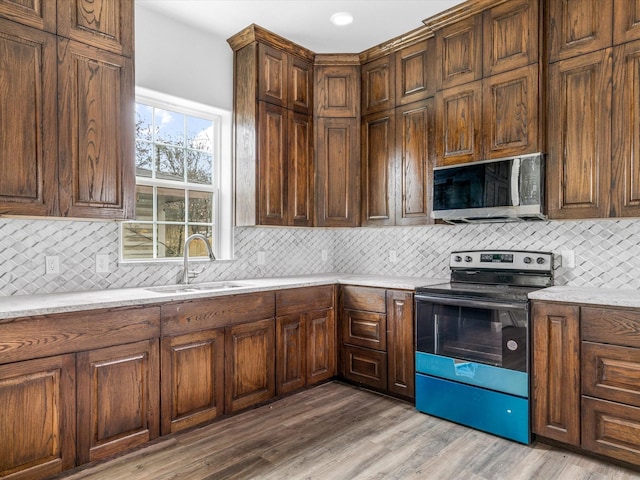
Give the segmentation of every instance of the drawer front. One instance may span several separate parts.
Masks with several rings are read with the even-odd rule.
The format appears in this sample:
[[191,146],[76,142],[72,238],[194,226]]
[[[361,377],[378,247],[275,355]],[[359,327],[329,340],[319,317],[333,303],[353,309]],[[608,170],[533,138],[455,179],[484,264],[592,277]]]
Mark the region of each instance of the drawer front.
[[386,293],[384,289],[365,287],[343,286],[342,291],[343,307],[346,309],[361,310],[386,314]]
[[588,341],[606,343],[617,345],[622,345],[640,348],[640,310],[629,310],[606,308],[581,307],[581,323],[582,339]]
[[640,349],[592,343],[588,342],[582,342],[582,394],[633,405],[640,407]]
[[309,287],[281,290],[276,291],[276,315],[279,316],[318,310],[333,308],[334,304],[334,285]]
[[588,397],[582,397],[583,422],[582,435],[582,447],[587,450],[634,464],[640,465],[640,408],[620,404]]
[[386,315],[375,313],[362,311],[350,310],[344,309],[342,317],[342,335],[343,343],[369,348],[381,351],[386,351]]
[[343,347],[342,354],[342,374],[346,379],[378,389],[387,389],[387,360],[386,353],[347,345]]

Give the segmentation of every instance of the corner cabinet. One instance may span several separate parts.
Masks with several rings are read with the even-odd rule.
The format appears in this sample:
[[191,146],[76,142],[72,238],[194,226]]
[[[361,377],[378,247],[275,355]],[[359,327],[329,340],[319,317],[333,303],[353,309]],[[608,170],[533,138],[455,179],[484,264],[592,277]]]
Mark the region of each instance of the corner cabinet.
[[9,56],[8,69],[3,77],[9,83],[0,96],[0,118],[12,118],[2,129],[5,139],[0,148],[0,170],[16,172],[12,177],[0,179],[0,214],[115,219],[134,218],[134,170],[133,114],[134,102],[133,49],[133,0],[120,0],[101,10],[99,18],[79,15],[90,6],[83,0],[59,0],[56,19],[48,1],[33,10],[19,9],[6,2],[0,9],[0,43]]
[[241,225],[313,226],[313,126],[312,113],[313,91],[313,53],[253,24],[227,40],[234,51],[234,111],[236,183],[236,225]]

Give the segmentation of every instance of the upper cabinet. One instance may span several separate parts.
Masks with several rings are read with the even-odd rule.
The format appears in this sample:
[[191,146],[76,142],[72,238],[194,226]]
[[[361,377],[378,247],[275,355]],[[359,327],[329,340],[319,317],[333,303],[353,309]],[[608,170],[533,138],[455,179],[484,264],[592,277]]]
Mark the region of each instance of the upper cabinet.
[[434,95],[435,91],[435,70],[433,67],[435,48],[435,39],[432,37],[412,45],[402,48],[395,53],[396,71],[395,87],[396,89],[396,106],[403,105],[416,101],[425,99]]
[[640,39],[640,3],[636,0],[614,0],[614,8],[613,13],[614,17],[613,32],[613,41],[616,45],[631,41]]
[[482,78],[482,17],[479,13],[447,26],[437,31],[436,36],[437,53],[438,89],[444,89],[456,86]]
[[234,109],[236,188],[236,225],[280,225],[311,226],[313,222],[313,124],[312,117],[313,95],[313,53],[255,25],[251,25],[228,40],[234,51]]
[[31,2],[31,8],[15,2],[3,2],[0,8],[0,41],[8,61],[4,62],[3,81],[9,86],[0,92],[0,118],[12,120],[8,122],[0,121],[3,141],[0,147],[0,169],[15,173],[0,180],[0,214],[115,219],[134,218],[134,168],[133,115],[134,101],[133,44],[133,0],[105,2],[99,9],[94,2],[58,0],[56,22],[54,2]]
[[395,54],[389,54],[367,63],[363,65],[361,70],[362,86],[361,94],[362,100],[362,112],[363,116],[380,111],[391,109],[395,107],[395,95],[396,91],[395,86]]

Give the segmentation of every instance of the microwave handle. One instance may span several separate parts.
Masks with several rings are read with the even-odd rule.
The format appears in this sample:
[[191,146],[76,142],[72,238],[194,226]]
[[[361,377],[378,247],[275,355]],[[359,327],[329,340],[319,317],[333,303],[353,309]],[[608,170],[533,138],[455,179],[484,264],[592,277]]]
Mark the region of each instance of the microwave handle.
[[516,158],[512,160],[512,165],[510,181],[511,185],[510,184],[511,198],[512,206],[520,206],[520,194],[519,187],[521,158]]
[[496,310],[499,309],[526,309],[529,303],[525,302],[498,302],[486,300],[444,297],[431,296],[424,294],[416,294],[415,297],[416,302],[426,302],[430,303],[461,307],[484,308]]

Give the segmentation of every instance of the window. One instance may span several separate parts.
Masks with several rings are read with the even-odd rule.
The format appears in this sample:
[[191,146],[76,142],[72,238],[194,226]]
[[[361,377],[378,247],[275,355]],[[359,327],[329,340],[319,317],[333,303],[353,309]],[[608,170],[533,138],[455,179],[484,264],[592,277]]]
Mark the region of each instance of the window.
[[[121,228],[121,260],[126,261],[144,261],[182,258],[185,238],[198,232],[209,239],[217,258],[231,258],[231,236],[230,179],[230,113],[149,91],[137,89],[135,129],[136,149],[136,218],[132,221],[123,222]],[[207,257],[206,246],[201,242],[191,242],[189,254],[193,257]]]

